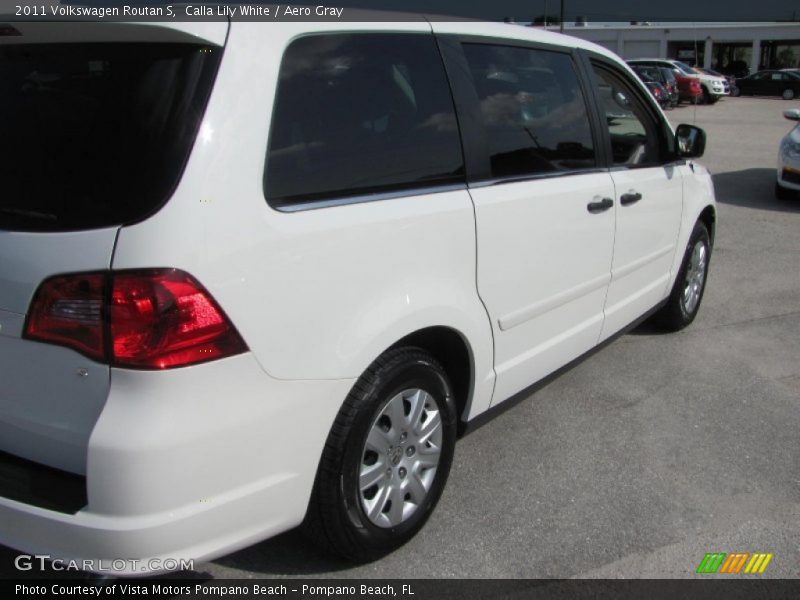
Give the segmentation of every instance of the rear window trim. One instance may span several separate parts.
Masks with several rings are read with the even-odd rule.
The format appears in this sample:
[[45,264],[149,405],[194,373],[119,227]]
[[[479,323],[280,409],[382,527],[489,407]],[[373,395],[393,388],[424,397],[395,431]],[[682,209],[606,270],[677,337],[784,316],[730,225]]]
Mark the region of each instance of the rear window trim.
[[554,179],[566,177],[595,174],[600,174],[609,172],[609,167],[599,165],[585,168],[524,175],[484,179],[474,181],[469,183],[469,188],[473,189],[498,185],[518,183],[533,181]]
[[418,187],[350,195],[343,195],[314,201],[290,203],[279,205],[268,204],[272,209],[282,213],[295,213],[334,207],[368,203],[442,193],[467,190],[469,186],[463,182],[446,184],[424,187]]

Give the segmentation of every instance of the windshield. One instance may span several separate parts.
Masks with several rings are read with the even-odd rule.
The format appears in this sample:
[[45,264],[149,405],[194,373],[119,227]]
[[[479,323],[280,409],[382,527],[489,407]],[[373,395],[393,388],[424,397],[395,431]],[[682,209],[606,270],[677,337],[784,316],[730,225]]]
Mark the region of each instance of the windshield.
[[674,61],[673,64],[683,73],[687,75],[693,75],[697,73],[693,68],[686,64],[682,62],[678,61]]
[[168,198],[178,181],[199,125],[219,58],[219,49],[187,44],[131,43],[71,43],[67,44],[12,44],[0,46],[0,182],[0,229],[35,231],[62,231],[105,227],[138,220],[154,212]]

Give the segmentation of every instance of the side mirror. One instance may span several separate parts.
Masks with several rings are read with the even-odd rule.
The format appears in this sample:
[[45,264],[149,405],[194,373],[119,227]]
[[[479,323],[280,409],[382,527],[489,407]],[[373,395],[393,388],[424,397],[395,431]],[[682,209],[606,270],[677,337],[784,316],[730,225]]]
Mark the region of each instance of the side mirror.
[[800,109],[792,109],[784,111],[783,115],[786,119],[794,121],[800,121]]
[[706,142],[706,134],[704,130],[696,126],[685,124],[680,124],[676,130],[676,135],[677,155],[682,158],[696,158],[700,157],[704,154]]

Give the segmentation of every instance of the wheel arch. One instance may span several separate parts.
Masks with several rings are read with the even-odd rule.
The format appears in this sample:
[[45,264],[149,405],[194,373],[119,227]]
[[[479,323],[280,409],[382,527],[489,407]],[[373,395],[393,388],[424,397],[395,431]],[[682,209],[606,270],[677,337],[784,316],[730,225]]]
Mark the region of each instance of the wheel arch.
[[713,205],[707,205],[700,213],[697,220],[702,221],[709,233],[712,248],[714,243],[716,226],[716,211]]
[[457,410],[460,430],[470,408],[475,386],[475,358],[470,344],[465,336],[460,332],[449,326],[438,325],[423,328],[408,334],[397,341],[383,352],[402,346],[413,346],[426,350],[441,364],[451,381],[453,388]]

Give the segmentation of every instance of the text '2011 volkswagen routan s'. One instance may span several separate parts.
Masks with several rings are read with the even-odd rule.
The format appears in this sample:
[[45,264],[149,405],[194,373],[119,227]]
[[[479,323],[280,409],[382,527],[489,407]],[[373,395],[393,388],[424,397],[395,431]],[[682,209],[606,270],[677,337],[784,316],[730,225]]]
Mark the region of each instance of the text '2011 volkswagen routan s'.
[[164,557],[211,559],[301,525],[314,541],[337,554],[360,562],[382,556],[408,541],[429,519],[446,483],[458,435],[589,351],[649,316],[675,331],[693,322],[703,297],[717,219],[710,173],[693,160],[704,151],[705,133],[690,124],[672,129],[639,80],[615,55],[596,45],[561,35],[503,24],[436,22],[411,17],[402,22],[15,23],[0,32],[0,182],[0,544],[67,560],[128,559],[149,565]]

